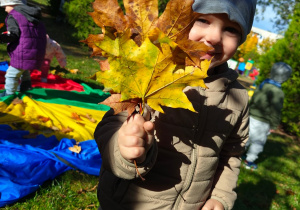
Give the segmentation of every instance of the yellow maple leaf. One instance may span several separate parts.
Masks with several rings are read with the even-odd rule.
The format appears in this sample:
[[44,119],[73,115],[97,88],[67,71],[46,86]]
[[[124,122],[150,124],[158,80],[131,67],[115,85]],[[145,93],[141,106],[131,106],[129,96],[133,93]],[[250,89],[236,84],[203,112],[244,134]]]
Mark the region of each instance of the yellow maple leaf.
[[93,4],[94,11],[90,13],[96,24],[102,28],[103,34],[91,35],[84,41],[87,45],[93,49],[93,56],[99,56],[106,57],[107,61],[103,61],[99,62],[103,70],[96,73],[96,80],[103,83],[104,87],[112,92],[122,94],[120,96],[109,99],[108,105],[115,109],[115,114],[128,108],[132,109],[132,105],[121,106],[119,102],[136,104],[140,103],[144,106],[145,102],[152,108],[163,113],[162,106],[177,108],[183,108],[195,111],[191,103],[182,90],[187,86],[197,86],[206,87],[203,80],[206,76],[210,61],[202,60],[199,58],[210,49],[203,43],[189,40],[188,36],[190,30],[198,16],[192,9],[193,0],[173,0],[169,1],[163,14],[158,18],[158,0],[142,0],[138,1],[128,0],[124,0],[124,5],[126,12],[126,16],[119,6],[117,0],[96,0]]

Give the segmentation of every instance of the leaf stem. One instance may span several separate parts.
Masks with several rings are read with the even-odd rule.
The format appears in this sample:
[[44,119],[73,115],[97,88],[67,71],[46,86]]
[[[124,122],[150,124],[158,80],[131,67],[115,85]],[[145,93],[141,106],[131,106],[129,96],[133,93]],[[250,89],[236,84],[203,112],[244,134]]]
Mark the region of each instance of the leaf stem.
[[137,174],[138,174],[142,181],[145,181],[145,177],[144,179],[140,173],[139,173],[137,165],[136,160],[134,160],[134,164],[136,169]]

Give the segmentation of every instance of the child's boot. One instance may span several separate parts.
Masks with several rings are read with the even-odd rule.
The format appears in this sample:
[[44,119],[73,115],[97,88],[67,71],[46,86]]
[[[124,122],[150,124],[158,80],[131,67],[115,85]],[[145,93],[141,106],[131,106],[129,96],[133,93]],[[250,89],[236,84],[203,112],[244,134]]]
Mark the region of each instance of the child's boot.
[[22,81],[20,85],[19,91],[22,92],[24,92],[28,90],[32,90],[31,81]]

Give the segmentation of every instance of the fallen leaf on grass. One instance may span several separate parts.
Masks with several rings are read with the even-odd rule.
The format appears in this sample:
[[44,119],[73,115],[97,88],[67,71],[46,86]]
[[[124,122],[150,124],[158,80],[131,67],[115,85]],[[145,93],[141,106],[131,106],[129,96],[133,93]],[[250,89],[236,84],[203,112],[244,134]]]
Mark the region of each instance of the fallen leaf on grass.
[[96,190],[98,185],[96,185],[90,189],[81,189],[78,191],[76,192],[79,194],[81,194],[87,192],[91,192]]
[[72,74],[78,74],[79,70],[77,69],[72,69],[68,71]]
[[55,75],[56,71],[55,69],[53,70],[51,70],[50,73],[54,75]]
[[90,191],[95,191],[96,190],[98,185],[96,185],[90,189],[88,189],[85,191],[92,192]]
[[294,192],[290,189],[289,189],[285,191],[286,195],[295,195],[297,193]]
[[64,77],[65,75],[65,73],[61,72],[60,71],[57,75],[61,77]]

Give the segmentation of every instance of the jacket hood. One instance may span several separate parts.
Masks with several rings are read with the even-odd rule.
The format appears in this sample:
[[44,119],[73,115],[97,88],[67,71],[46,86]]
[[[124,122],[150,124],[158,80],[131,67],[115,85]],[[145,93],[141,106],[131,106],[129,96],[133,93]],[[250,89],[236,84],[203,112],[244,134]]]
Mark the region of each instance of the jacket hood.
[[208,88],[206,91],[213,92],[222,92],[227,90],[228,86],[232,83],[236,82],[236,81],[238,77],[238,73],[235,71],[229,68],[227,63],[225,63],[215,68],[214,71],[215,73],[211,75],[204,79],[205,83]]
[[39,23],[42,17],[41,8],[37,6],[36,6],[18,5],[14,7],[14,11],[15,10],[25,16],[28,21],[36,24]]

